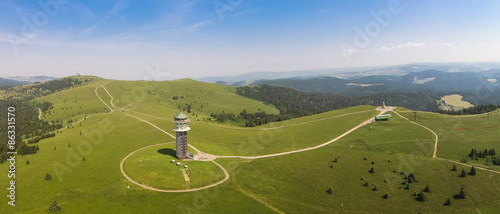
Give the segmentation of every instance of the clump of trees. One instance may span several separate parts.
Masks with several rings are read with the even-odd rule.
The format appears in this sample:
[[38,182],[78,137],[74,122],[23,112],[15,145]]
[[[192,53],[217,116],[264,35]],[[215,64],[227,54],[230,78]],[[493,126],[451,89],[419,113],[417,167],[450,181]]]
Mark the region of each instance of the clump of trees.
[[469,157],[472,159],[478,160],[476,159],[479,158],[486,158],[488,156],[495,156],[496,154],[496,152],[494,148],[490,149],[492,150],[484,149],[484,151],[479,151],[478,153],[477,149],[471,149],[471,151],[468,156]]
[[265,112],[247,113],[245,109],[238,114],[230,113],[226,113],[223,111],[220,113],[213,113],[209,116],[217,122],[222,123],[228,122],[242,126],[247,127],[253,127],[265,124],[272,122],[281,121],[281,120],[290,119],[290,118],[282,115],[268,114]]

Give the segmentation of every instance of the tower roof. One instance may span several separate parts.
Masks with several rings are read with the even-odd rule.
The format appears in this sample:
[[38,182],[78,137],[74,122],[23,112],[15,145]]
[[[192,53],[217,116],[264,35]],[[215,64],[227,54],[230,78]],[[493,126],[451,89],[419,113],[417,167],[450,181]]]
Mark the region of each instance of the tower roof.
[[188,118],[188,116],[181,111],[182,112],[180,112],[174,116],[174,119],[177,120],[184,120]]

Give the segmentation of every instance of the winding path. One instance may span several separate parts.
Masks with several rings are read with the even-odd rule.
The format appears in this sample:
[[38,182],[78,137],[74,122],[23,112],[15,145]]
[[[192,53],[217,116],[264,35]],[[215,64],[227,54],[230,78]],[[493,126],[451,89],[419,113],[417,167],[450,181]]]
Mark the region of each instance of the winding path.
[[434,158],[438,160],[447,161],[453,163],[462,165],[470,167],[474,166],[477,169],[479,169],[487,171],[494,173],[500,174],[500,172],[498,171],[493,170],[484,168],[482,167],[464,163],[447,159],[437,157],[437,150],[438,140],[438,136],[434,131],[427,127],[418,123],[414,122],[395,111],[392,111],[402,118],[405,119],[414,124],[422,127],[426,129],[436,136],[434,148],[433,157]]
[[129,154],[123,159],[122,160],[120,164],[120,170],[123,176],[129,181],[143,188],[155,191],[162,192],[176,193],[183,192],[190,192],[197,191],[213,187],[223,183],[228,180],[230,176],[226,169],[216,162],[212,160],[211,162],[218,166],[223,171],[225,175],[224,179],[216,183],[212,184],[202,187],[190,189],[180,190],[167,190],[154,188],[137,182],[130,178],[125,172],[123,167],[126,160],[129,157],[135,153],[144,149],[160,145],[170,144],[174,142],[170,142],[168,143],[163,143],[147,146],[136,150]]
[[[153,145],[136,150],[125,157],[120,164],[120,168],[123,176],[128,180],[133,183],[146,189],[162,192],[190,192],[210,188],[218,185],[228,180],[230,176],[225,168],[213,160],[217,158],[230,158],[253,159],[259,159],[280,156],[313,150],[326,146],[342,138],[361,127],[373,122],[372,118],[360,124],[337,137],[329,141],[319,145],[311,147],[280,153],[256,156],[218,156],[205,153],[190,144],[187,144],[202,157],[197,160],[201,161],[210,161],[222,169],[226,177],[222,180],[216,183],[203,187],[193,189],[181,190],[164,190],[158,189],[144,185],[138,183],[127,176],[123,169],[123,164],[126,159],[134,153],[143,149],[158,145],[158,144]],[[379,115],[391,111],[403,118],[414,124],[425,128],[435,136],[435,142],[433,154],[433,158],[467,166],[473,166],[471,165],[437,157],[437,152],[438,136],[434,131],[427,127],[406,118],[394,110],[394,107],[379,108],[376,110],[380,111]],[[104,86],[108,82],[95,88],[95,94],[107,108],[108,107],[113,113],[113,109],[98,95],[97,90],[101,86],[111,98],[110,105],[116,108],[118,108],[112,104],[113,97]],[[141,118],[126,113],[124,114],[146,123],[175,139],[176,137],[150,122]],[[481,167],[475,166],[476,168],[495,173],[500,173],[500,172],[483,168]],[[287,126],[278,126],[280,127],[265,128],[262,130],[268,130],[282,128]],[[297,125],[313,122],[315,121],[310,121],[301,123],[288,125],[288,126]],[[137,112],[131,111],[132,112],[141,114],[146,116],[150,116],[145,114]],[[333,117],[339,117],[347,115],[347,114],[335,116]],[[359,112],[349,113],[348,114],[354,114]],[[163,119],[155,116],[151,116],[152,117]]]
[[[131,153],[124,158],[120,164],[120,168],[123,176],[128,180],[133,183],[144,188],[151,190],[162,192],[189,192],[196,191],[216,186],[228,180],[230,176],[225,168],[213,160],[217,158],[233,158],[252,159],[256,159],[280,156],[285,155],[317,149],[323,147],[332,143],[338,140],[359,128],[374,121],[371,117],[369,120],[365,121],[357,126],[351,129],[337,137],[329,141],[319,145],[312,147],[305,148],[281,153],[257,156],[217,156],[210,154],[204,153],[195,147],[189,144],[188,145],[194,150],[198,153],[198,156],[202,156],[197,160],[204,161],[210,161],[220,167],[223,171],[226,176],[223,180],[213,184],[204,187],[192,189],[182,190],[164,190],[158,189],[144,185],[138,183],[127,176],[123,169],[123,164],[126,159],[134,153],[143,149],[151,147],[156,145],[153,145],[139,149]],[[101,101],[104,104],[113,112],[113,109],[98,95],[97,90],[101,86],[111,98],[110,105],[117,109],[117,107],[112,104],[113,97],[105,87],[104,85],[108,83],[106,83],[96,87],[95,92],[96,95]],[[175,139],[175,136],[169,133],[150,122],[141,118],[125,113],[125,115],[129,116],[146,123]],[[377,110],[381,112],[378,114],[383,114],[388,111],[393,111],[394,107],[388,107],[386,108],[377,108]],[[348,114],[333,116],[338,117],[352,114],[359,113],[358,111],[354,113],[346,113]],[[268,130],[280,128],[286,127],[284,126],[277,127],[267,128]],[[314,121],[302,122],[304,123],[293,124],[291,125],[296,125],[309,123]]]
[[[373,122],[372,118],[368,120],[351,129],[337,137],[329,141],[319,145],[311,147],[296,150],[285,152],[273,154],[264,155],[256,156],[216,156],[219,158],[231,158],[252,159],[258,159],[286,155],[296,153],[313,150],[316,149],[323,147],[332,143],[340,139],[361,127]],[[382,108],[378,108],[376,109],[380,111],[379,115],[384,113],[388,111],[391,111],[395,108],[391,107],[389,107],[384,109]]]

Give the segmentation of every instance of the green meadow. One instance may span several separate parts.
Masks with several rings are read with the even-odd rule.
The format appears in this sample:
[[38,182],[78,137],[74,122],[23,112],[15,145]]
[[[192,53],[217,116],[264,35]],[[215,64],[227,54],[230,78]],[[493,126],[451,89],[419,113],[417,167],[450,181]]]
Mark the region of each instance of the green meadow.
[[[498,213],[500,201],[500,178],[497,173],[481,170],[474,176],[459,177],[460,170],[470,171],[470,167],[456,164],[458,171],[451,171],[453,163],[432,158],[434,135],[427,130],[395,115],[388,121],[372,123],[361,127],[337,141],[317,149],[287,155],[258,159],[218,158],[214,162],[221,164],[229,173],[230,179],[220,185],[199,191],[180,193],[157,192],[140,187],[130,182],[120,173],[120,162],[130,153],[139,150],[126,159],[124,169],[128,176],[142,184],[161,189],[185,189],[185,181],[179,170],[186,164],[190,170],[191,188],[206,186],[224,179],[224,172],[212,162],[181,161],[181,167],[169,162],[175,158],[175,144],[168,144],[173,138],[147,123],[133,117],[145,120],[174,136],[172,118],[181,108],[191,105],[189,143],[203,152],[221,156],[239,155],[244,156],[266,155],[317,146],[335,138],[354,127],[378,114],[374,106],[358,106],[249,128],[204,121],[212,113],[224,112],[237,114],[244,109],[249,112],[279,113],[274,107],[234,94],[235,88],[185,79],[161,82],[104,80],[95,78],[93,82],[82,86],[61,91],[37,99],[37,101],[52,101],[54,108],[41,117],[45,120],[80,120],[87,116],[83,121],[59,132],[55,137],[41,140],[38,144],[40,150],[34,155],[16,156],[16,207],[7,206],[8,197],[1,199],[0,213],[47,213],[51,203],[56,200],[61,208],[60,213],[368,213],[479,213]],[[458,160],[467,156],[471,148],[488,149],[498,146],[499,127],[483,128],[497,124],[500,113],[465,117],[418,112],[416,121],[435,131],[439,135],[438,157]],[[414,173],[418,179],[406,190],[401,172]],[[424,202],[417,201],[413,193],[422,191],[428,184],[431,192],[425,194],[428,200]],[[466,189],[467,199],[453,199],[462,186]],[[0,185],[5,189],[10,179],[0,175]],[[0,164],[0,171],[8,172],[9,164]],[[109,110],[96,96],[96,92],[113,111]],[[413,112],[401,112],[405,117],[412,118]],[[448,199],[452,201],[451,207],[442,205]],[[47,173],[51,175],[51,180],[44,180]],[[387,192],[389,199],[381,198]],[[372,166],[376,173],[369,173]],[[326,192],[332,187],[332,195]],[[474,128],[456,130],[463,127]],[[111,96],[102,87],[102,83]]]
[[[224,178],[224,174],[220,168],[211,162],[195,161],[184,161],[178,160],[175,156],[175,142],[159,145],[138,151],[126,159],[124,166],[124,170],[131,179],[141,184],[158,189],[169,190],[179,190],[186,189],[186,182],[181,171],[187,164],[189,170],[190,188],[197,188],[209,185],[223,179]],[[193,152],[192,149],[188,149],[188,152]],[[177,162],[181,163],[180,165],[176,165]],[[174,163],[170,162],[174,159]]]
[[[457,116],[444,115],[435,113],[417,112],[417,122],[433,130],[439,137],[437,157],[459,161],[464,158],[468,158],[470,163],[495,170],[500,171],[500,167],[494,166],[490,163],[486,163],[484,157],[477,160],[470,160],[468,155],[473,148],[479,151],[484,151],[484,149],[500,148],[500,111],[498,110],[488,114]],[[402,115],[413,120],[415,114],[411,112],[401,112]]]

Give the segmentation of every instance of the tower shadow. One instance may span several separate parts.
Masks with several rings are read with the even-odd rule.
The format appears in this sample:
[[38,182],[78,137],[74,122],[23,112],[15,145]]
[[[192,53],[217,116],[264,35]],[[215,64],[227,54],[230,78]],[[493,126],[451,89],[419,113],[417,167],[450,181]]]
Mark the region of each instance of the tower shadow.
[[175,158],[176,158],[176,151],[170,148],[161,148],[163,149],[159,149],[157,152],[163,155],[167,155],[172,157]]

